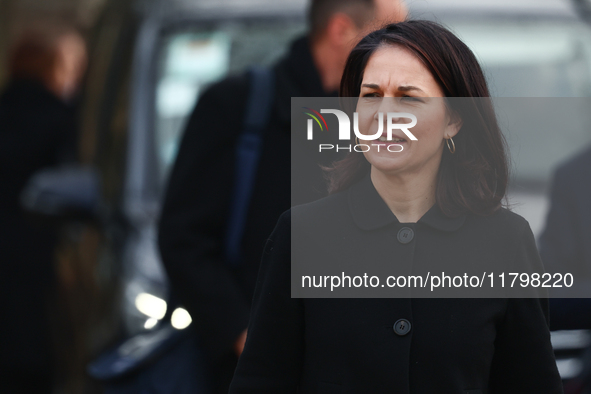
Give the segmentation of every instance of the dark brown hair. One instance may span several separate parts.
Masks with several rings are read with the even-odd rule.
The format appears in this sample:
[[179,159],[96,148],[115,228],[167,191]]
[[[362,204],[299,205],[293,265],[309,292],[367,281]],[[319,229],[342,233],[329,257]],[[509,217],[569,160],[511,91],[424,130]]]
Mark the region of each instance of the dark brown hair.
[[[464,97],[469,99],[457,100],[446,100],[449,108],[462,118],[462,127],[454,138],[456,150],[454,154],[444,149],[438,174],[436,189],[436,200],[443,213],[452,217],[468,212],[484,215],[492,213],[500,207],[507,188],[508,178],[508,166],[505,140],[498,125],[484,74],[474,55],[468,47],[447,29],[435,22],[418,20],[390,24],[365,36],[351,52],[347,60],[340,87],[340,97],[359,97],[364,70],[370,57],[377,49],[386,45],[399,45],[411,51],[430,71],[444,93],[445,97]],[[329,182],[329,192],[334,193],[345,189],[357,182],[369,171],[370,165],[362,153],[351,152],[344,159],[325,169]]]

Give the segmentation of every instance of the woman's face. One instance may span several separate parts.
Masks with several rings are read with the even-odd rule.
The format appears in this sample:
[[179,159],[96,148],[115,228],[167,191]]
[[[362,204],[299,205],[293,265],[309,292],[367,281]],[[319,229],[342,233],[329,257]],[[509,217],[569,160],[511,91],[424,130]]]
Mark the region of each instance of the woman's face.
[[[446,139],[455,136],[461,126],[461,121],[455,117],[451,117],[445,105],[443,92],[428,69],[412,52],[400,46],[386,45],[374,51],[367,64],[364,73],[357,109],[359,120],[359,131],[365,135],[375,135],[378,129],[379,113],[383,113],[383,127],[382,136],[387,137],[387,112],[408,113],[415,115],[417,122],[415,126],[408,129],[418,140],[412,140],[400,129],[392,129],[393,141],[367,140],[359,138],[359,144],[366,144],[371,147],[364,155],[374,169],[391,175],[404,173],[421,175],[427,172],[437,172]],[[410,123],[412,119],[394,117],[392,123]],[[387,147],[391,144],[399,144],[402,148],[394,146]],[[399,137],[405,141],[395,140]]]

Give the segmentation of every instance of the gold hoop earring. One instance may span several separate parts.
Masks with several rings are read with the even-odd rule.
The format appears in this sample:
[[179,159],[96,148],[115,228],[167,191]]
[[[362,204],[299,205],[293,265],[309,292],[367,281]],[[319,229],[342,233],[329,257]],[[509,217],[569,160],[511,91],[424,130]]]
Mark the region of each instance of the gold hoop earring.
[[[451,154],[454,154],[456,150],[454,141],[453,140],[451,136],[450,138],[446,140],[447,144],[447,146]],[[450,140],[452,145],[450,148]]]

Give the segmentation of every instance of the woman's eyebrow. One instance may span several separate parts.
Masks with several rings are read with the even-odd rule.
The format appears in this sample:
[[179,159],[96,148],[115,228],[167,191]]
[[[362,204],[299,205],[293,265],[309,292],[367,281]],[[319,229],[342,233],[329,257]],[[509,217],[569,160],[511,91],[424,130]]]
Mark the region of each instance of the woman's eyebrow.
[[411,91],[417,91],[424,92],[423,90],[415,86],[410,86],[410,85],[408,86],[399,86],[398,89],[400,91],[406,92]]
[[379,89],[379,85],[377,84],[369,83],[365,83],[367,84],[363,84],[360,86],[369,88],[374,89]]
[[[415,86],[407,85],[402,85],[404,86],[399,86],[397,90],[403,92],[413,91],[424,92],[423,90]],[[368,88],[379,90],[380,88],[381,87],[377,84],[373,83],[365,83],[360,86]]]

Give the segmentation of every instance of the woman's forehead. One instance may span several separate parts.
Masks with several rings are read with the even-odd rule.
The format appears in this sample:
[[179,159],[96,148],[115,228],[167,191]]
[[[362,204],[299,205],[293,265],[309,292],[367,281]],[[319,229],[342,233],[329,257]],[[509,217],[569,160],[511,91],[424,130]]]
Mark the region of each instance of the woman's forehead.
[[376,88],[385,91],[396,91],[402,88],[415,87],[427,93],[434,93],[439,91],[439,87],[431,73],[419,58],[413,54],[410,50],[398,45],[386,45],[377,49],[371,56],[365,68],[363,78],[362,87]]

